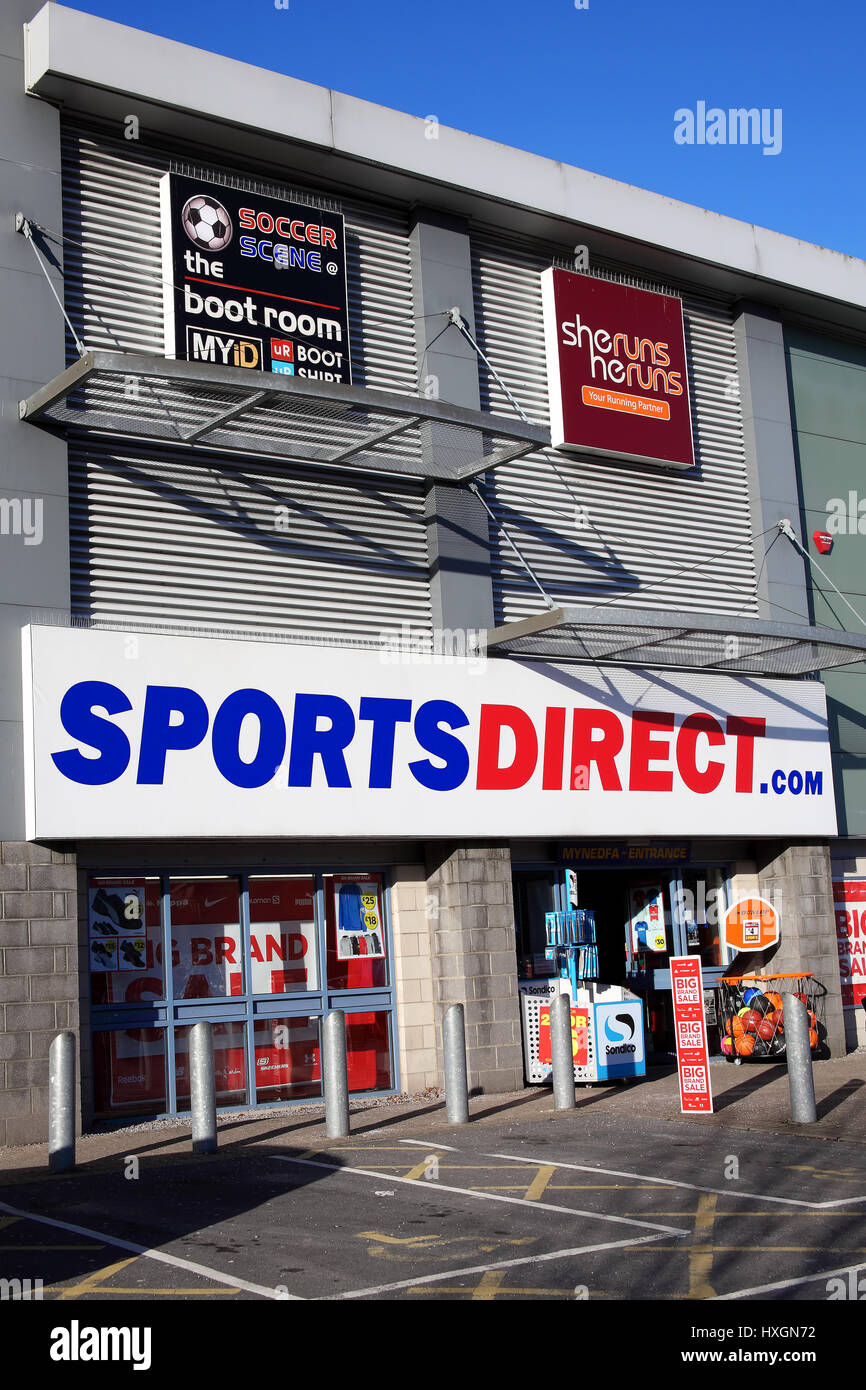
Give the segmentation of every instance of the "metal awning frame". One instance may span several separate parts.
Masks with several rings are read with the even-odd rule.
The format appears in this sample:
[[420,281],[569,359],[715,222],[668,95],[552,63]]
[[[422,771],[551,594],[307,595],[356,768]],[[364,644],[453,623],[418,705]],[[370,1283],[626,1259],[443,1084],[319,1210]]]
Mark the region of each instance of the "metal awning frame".
[[[798,648],[813,647],[814,666],[807,668],[815,671],[866,660],[866,630],[861,636],[835,629],[698,613],[691,615],[665,610],[631,609],[611,604],[593,607],[573,606],[557,607],[487,631],[487,650],[558,661],[571,660],[587,663],[636,664],[628,661],[628,653],[687,637],[747,638],[776,643],[748,653],[695,663],[658,662],[670,668],[760,675],[753,665],[766,656],[766,674],[773,675],[772,658]],[[544,636],[581,642],[581,634],[592,628],[594,636],[609,627],[611,645],[602,651],[565,653]],[[829,647],[835,648],[840,659],[827,663],[822,662],[817,651]],[[635,638],[634,628],[647,630],[646,642]],[[617,628],[630,628],[628,635],[617,634]]]
[[[89,422],[86,409],[75,428],[126,438],[154,439],[182,446],[216,447],[222,450],[280,457],[381,473],[400,471],[458,485],[551,443],[549,429],[519,419],[490,414],[433,399],[279,374],[272,375],[249,369],[129,353],[91,350],[19,405],[19,419],[56,428],[64,422],[51,416],[52,408],[78,389],[102,377],[141,378],[168,381],[176,385],[244,391],[245,396],[188,432],[162,433],[142,419],[140,431],[130,427],[128,416],[116,425],[93,412]],[[398,418],[348,444],[342,443],[328,454],[311,457],[302,444],[293,449],[290,441],[276,445],[272,440],[239,430],[230,443],[208,441],[207,435],[241,419],[251,408],[288,399],[296,402],[343,407],[349,420],[353,411],[362,411],[368,419],[378,414]],[[356,455],[415,426],[438,423],[513,441],[460,466],[436,460],[435,444],[423,461],[401,468],[391,460],[359,459]]]

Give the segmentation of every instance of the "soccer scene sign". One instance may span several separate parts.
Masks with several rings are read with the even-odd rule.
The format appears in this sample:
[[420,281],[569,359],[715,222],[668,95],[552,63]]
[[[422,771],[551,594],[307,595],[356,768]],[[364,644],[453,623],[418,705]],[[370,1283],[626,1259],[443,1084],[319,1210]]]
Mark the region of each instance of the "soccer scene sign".
[[280,200],[223,185],[170,173],[160,180],[166,356],[339,383],[351,383],[344,220],[340,214]]

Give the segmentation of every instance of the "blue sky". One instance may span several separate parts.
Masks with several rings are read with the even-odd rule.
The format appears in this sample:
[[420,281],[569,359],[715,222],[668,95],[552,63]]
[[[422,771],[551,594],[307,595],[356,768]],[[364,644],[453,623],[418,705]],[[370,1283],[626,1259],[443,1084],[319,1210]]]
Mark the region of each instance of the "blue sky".
[[[858,0],[590,0],[587,9],[576,9],[574,0],[331,0],[290,0],[286,10],[267,0],[73,0],[73,7],[282,72],[547,156],[853,255],[866,258],[866,195],[864,191],[866,4]],[[780,153],[765,156],[760,145],[674,143],[674,112],[701,103],[726,110],[743,107],[782,111]]]

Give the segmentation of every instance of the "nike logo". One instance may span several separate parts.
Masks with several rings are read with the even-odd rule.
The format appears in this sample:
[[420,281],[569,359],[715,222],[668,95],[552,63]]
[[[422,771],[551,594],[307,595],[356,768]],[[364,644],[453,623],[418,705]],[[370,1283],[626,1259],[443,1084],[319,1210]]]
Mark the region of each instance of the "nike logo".
[[225,897],[221,897],[216,899],[210,900],[206,898],[204,902],[204,907],[207,908],[221,902],[226,901]]

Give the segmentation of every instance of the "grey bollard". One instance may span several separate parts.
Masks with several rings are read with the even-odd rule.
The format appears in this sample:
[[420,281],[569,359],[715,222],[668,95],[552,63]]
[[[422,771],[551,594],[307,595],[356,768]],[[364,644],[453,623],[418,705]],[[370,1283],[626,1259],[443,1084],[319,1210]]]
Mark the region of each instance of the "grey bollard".
[[66,1031],[57,1035],[52,1041],[49,1048],[49,1168],[51,1172],[62,1172],[71,1170],[75,1165],[75,1038],[72,1032]]
[[571,1019],[571,998],[565,994],[558,994],[551,999],[550,1010],[550,1026],[554,1105],[555,1110],[563,1110],[575,1108],[574,1060]]
[[784,1004],[784,1030],[789,1081],[792,1122],[797,1123],[811,1123],[817,1120],[809,1034],[810,1028],[807,1009],[804,1003],[795,996],[786,996]]
[[325,1103],[326,1136],[333,1138],[341,1138],[349,1136],[349,1103],[345,1014],[343,1010],[336,1009],[329,1012],[325,1018],[323,1028],[323,1068]]
[[460,1004],[451,1004],[446,1011],[443,1020],[443,1045],[446,1099],[446,1116],[449,1123],[455,1125],[469,1123],[467,1063],[465,1039],[464,1006]]
[[217,1151],[216,1105],[212,1035],[212,1024],[207,1021],[201,1021],[191,1026],[189,1034],[189,1059],[191,1092],[192,1146],[195,1153],[209,1154]]

